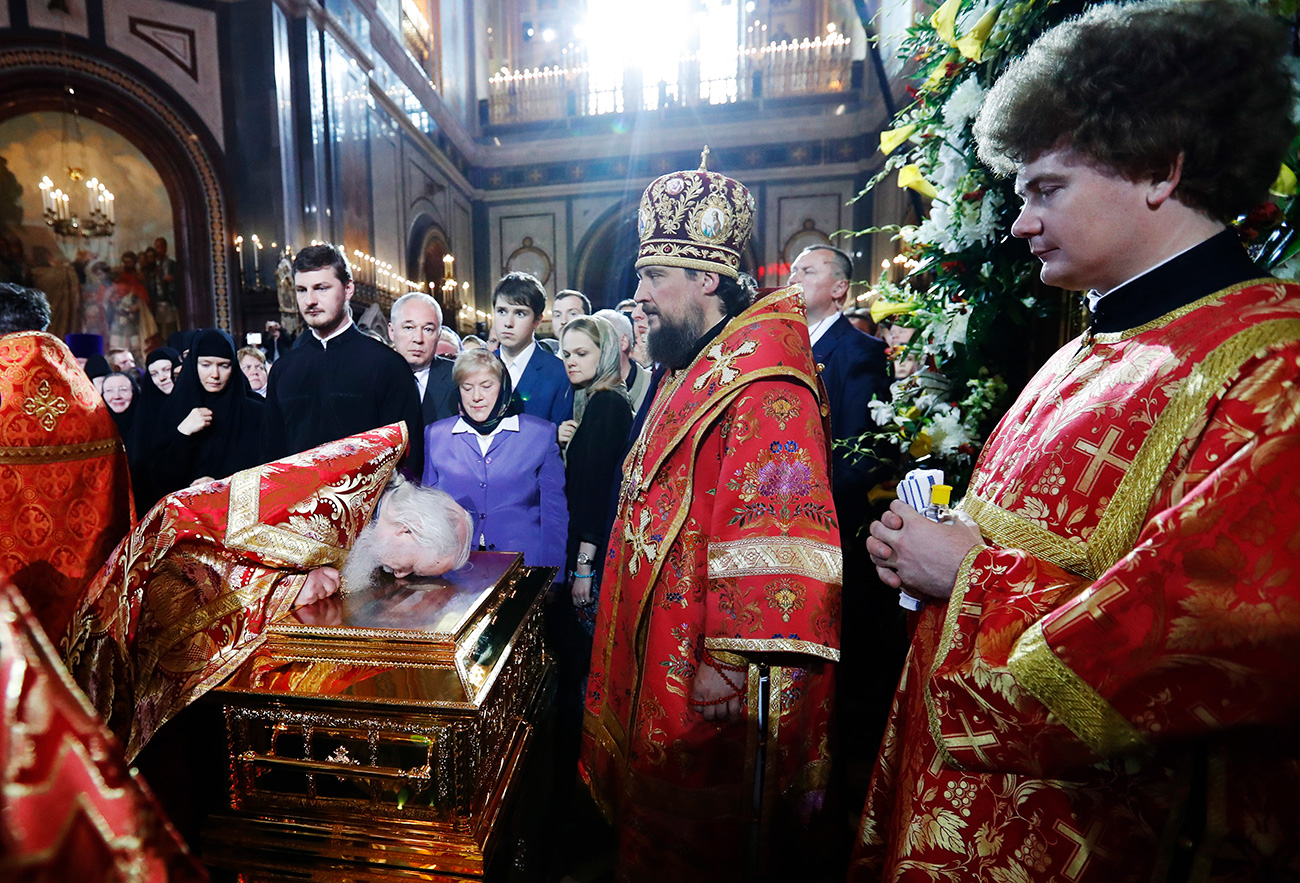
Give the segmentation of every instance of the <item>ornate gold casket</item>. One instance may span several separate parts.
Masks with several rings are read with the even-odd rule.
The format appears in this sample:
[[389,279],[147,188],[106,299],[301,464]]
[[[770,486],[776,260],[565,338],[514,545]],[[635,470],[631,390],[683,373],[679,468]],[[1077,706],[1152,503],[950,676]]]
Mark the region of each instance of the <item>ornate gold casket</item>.
[[541,604],[555,570],[524,567],[517,554],[474,552],[467,567],[444,578],[416,582],[390,581],[301,609],[271,626],[268,642],[212,695],[223,708],[229,748],[231,807],[208,818],[204,833],[204,862],[240,871],[246,879],[451,880],[482,877],[503,834],[503,819],[518,791],[538,720],[545,713],[548,664],[542,648]]

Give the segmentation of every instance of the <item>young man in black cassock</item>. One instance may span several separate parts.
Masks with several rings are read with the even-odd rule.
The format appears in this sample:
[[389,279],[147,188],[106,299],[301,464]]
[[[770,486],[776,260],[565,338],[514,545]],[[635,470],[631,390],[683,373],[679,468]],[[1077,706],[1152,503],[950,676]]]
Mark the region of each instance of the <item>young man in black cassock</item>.
[[310,334],[276,363],[270,374],[264,430],[265,456],[268,462],[324,443],[405,419],[409,440],[406,471],[418,476],[423,470],[423,425],[420,402],[405,359],[385,345],[361,333],[352,321],[348,305],[354,291],[350,268],[342,252],[332,245],[322,244],[301,249],[294,259],[294,281],[298,307]]

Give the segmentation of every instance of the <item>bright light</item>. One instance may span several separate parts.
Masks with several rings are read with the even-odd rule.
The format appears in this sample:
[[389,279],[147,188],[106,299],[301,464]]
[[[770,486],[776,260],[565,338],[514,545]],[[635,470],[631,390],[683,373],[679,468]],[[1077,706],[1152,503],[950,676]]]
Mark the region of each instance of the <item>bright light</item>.
[[[726,101],[726,96],[713,93],[734,91],[740,40],[740,8],[729,0],[662,0],[653,4],[629,4],[624,0],[588,0],[588,17],[583,27],[589,60],[589,80],[593,94],[604,92],[610,97],[623,86],[624,69],[642,69],[643,105],[652,110],[659,106],[659,83],[666,83],[669,100],[686,98],[676,94],[683,57],[698,58],[701,95],[688,97]],[[602,113],[620,109],[603,103],[592,111]],[[682,26],[690,21],[695,27]]]
[[755,11],[756,5],[754,0],[749,0],[745,5],[745,10],[747,13],[751,13]]
[[556,37],[556,32],[551,28],[545,28],[542,33],[542,39],[546,42],[553,42]]
[[837,28],[836,24],[832,22],[827,24],[826,28],[827,32],[832,34],[836,32]]

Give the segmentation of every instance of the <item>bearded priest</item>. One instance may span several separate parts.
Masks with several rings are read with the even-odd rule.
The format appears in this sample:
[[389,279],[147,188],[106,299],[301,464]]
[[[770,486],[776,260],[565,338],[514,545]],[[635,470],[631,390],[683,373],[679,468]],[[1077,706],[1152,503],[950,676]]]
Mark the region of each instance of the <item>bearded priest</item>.
[[810,352],[801,292],[797,286],[758,297],[739,273],[739,256],[753,230],[753,199],[741,183],[703,168],[670,174],[653,181],[641,200],[637,303],[648,318],[650,357],[665,370],[630,454],[604,571],[587,694],[582,772],[618,837],[617,877],[624,880],[724,881],[809,862],[808,830],[821,816],[829,763],[828,734],[834,665],[839,657],[841,556],[838,525],[829,487],[827,411]]
[[932,523],[898,501],[872,528],[868,548],[884,581],[926,598],[866,804],[853,880],[1283,880],[1300,876],[1300,772],[1294,738],[1300,707],[1299,458],[1300,286],[1270,277],[1252,262],[1229,223],[1264,199],[1295,133],[1286,32],[1246,3],[1207,2],[1102,5],[1048,32],[994,84],[974,126],[981,158],[997,171],[1013,175],[1024,205],[1012,229],[1041,261],[1043,282],[1088,293],[1092,325],[1037,373],[993,434],[977,464],[958,523]]

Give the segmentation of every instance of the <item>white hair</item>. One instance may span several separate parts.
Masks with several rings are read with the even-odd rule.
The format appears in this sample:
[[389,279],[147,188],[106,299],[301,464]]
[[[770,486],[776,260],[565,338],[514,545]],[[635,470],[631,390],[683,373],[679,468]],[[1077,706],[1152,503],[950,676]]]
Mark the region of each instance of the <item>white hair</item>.
[[395,323],[400,321],[399,317],[404,311],[406,304],[413,302],[423,303],[432,308],[436,314],[439,325],[443,323],[443,313],[440,304],[431,296],[422,292],[409,292],[396,300],[390,310],[390,320]]
[[421,548],[437,556],[446,556],[453,560],[452,571],[461,567],[468,561],[473,531],[473,518],[451,495],[443,491],[413,484],[398,476],[389,485],[382,502],[386,516],[395,523],[407,529]]
[[454,331],[445,325],[440,328],[440,338],[455,344],[459,350],[461,346],[461,337]]
[[616,310],[610,309],[603,309],[592,314],[609,322],[618,338],[627,337],[629,348],[635,344],[635,336],[632,324],[624,314]]

